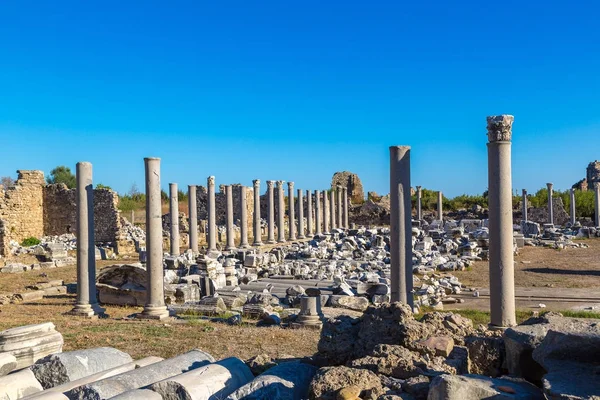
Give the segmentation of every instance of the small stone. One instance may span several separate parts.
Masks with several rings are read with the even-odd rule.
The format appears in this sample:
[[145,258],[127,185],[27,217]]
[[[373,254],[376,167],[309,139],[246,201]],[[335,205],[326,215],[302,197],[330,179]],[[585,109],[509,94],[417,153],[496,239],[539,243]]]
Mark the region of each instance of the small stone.
[[360,396],[361,390],[358,386],[349,386],[340,390],[337,394],[336,399],[339,400],[360,400]]

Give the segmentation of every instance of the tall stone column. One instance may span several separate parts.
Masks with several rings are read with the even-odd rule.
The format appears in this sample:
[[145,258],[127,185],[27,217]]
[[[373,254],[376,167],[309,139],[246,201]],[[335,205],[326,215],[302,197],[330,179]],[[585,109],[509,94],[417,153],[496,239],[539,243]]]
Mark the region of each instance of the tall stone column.
[[254,205],[253,226],[253,233],[254,239],[253,246],[262,246],[261,223],[260,196],[260,180],[256,179],[257,180],[253,180]]
[[511,149],[512,127],[514,117],[509,115],[487,117],[488,145],[488,173],[489,231],[489,260],[491,327],[502,328],[516,325],[515,302],[513,244]]
[[295,218],[294,191],[294,182],[288,182],[288,205],[289,213],[288,217],[289,229],[289,240],[292,241],[297,239],[296,234]]
[[594,183],[595,191],[595,225],[596,227],[600,227],[600,182],[596,182]]
[[307,235],[310,237],[314,236],[313,217],[312,194],[312,193],[310,190],[306,190],[307,206]]
[[278,194],[278,229],[277,242],[281,243],[285,242],[285,230],[284,226],[285,220],[284,221],[285,211],[285,206],[284,189],[283,187],[284,181],[280,180],[281,181],[276,181],[276,186]]
[[145,158],[146,194],[146,234],[147,254],[146,273],[147,277],[146,288],[146,302],[143,312],[138,314],[138,318],[149,319],[164,319],[170,315],[165,305],[164,290],[163,251],[162,232],[161,197],[160,174],[160,158]]
[[171,256],[176,256],[180,255],[179,244],[179,220],[178,197],[178,187],[177,183],[169,183],[170,209],[169,207],[170,215],[170,252]]
[[526,189],[522,189],[522,202],[523,208],[522,213],[523,215],[522,220],[526,222],[528,221],[528,206],[527,191]]
[[270,244],[276,243],[275,236],[275,211],[274,188],[274,181],[268,179],[267,184],[268,192],[268,234],[267,243]]
[[550,224],[554,224],[553,213],[553,184],[551,183],[547,183],[548,195],[548,214],[549,212],[548,223]]
[[343,193],[344,211],[343,222],[343,226],[345,229],[349,229],[349,211],[348,206],[349,208],[348,198],[347,187],[343,187]]
[[575,189],[571,187],[570,192],[570,218],[571,226],[573,226],[576,222],[576,206],[575,193]]
[[245,186],[241,185],[240,188],[240,233],[241,235],[240,248],[245,249],[249,248],[248,237],[248,227],[247,204],[247,190]]
[[304,233],[304,213],[303,196],[303,192],[301,189],[297,189],[298,207],[298,239],[302,239],[306,238],[305,234]]
[[234,230],[234,221],[233,200],[232,185],[225,185],[226,201],[226,245],[225,250],[231,250],[235,249]]
[[442,191],[438,191],[438,220],[443,223],[443,196]]
[[410,155],[410,146],[390,146],[390,153],[390,247],[391,277],[391,302],[398,301],[413,307],[413,297],[412,290],[413,286],[412,259],[412,235],[411,212]]
[[417,199],[416,203],[417,213],[417,220],[422,220],[422,189],[421,185],[416,187],[417,191]]
[[76,176],[77,184],[76,189],[77,229],[76,233],[77,237],[77,297],[76,304],[69,314],[91,318],[99,314],[103,314],[105,310],[97,303],[96,282],[95,247],[94,222],[94,198],[92,174],[92,164],[88,162],[78,162],[76,166]]
[[320,193],[319,189],[314,191],[315,203],[315,234],[317,235],[321,235],[322,233],[322,221],[321,214],[322,216],[321,205]]
[[328,194],[327,190],[323,190],[323,220],[324,226],[323,228],[324,232],[322,233],[328,233],[330,232],[330,228],[329,223],[330,225],[329,206]]
[[343,212],[342,191],[342,187],[340,186],[336,186],[337,196],[337,226],[338,228],[342,229],[344,228],[343,221]]
[[336,196],[334,187],[332,187],[330,195],[330,209],[329,213],[330,217],[330,221],[331,231],[332,231],[337,228],[336,207]]
[[216,212],[215,189],[215,177],[210,175],[207,179],[208,203],[208,236],[207,238],[208,250],[217,250],[216,241]]
[[197,185],[188,185],[188,197],[189,219],[189,247],[192,251],[194,255],[198,253],[198,228],[197,205]]

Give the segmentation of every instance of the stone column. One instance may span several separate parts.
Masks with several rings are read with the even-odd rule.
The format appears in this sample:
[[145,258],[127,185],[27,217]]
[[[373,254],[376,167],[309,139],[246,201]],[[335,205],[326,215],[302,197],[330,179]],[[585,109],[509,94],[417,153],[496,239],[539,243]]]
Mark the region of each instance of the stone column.
[[321,210],[321,206],[320,191],[316,190],[314,191],[315,203],[315,234],[317,235],[321,235],[322,233],[322,224],[321,217],[322,213]]
[[422,220],[422,189],[421,185],[416,187],[417,191],[417,199],[416,203],[417,213],[417,220]]
[[135,223],[135,215],[134,210],[131,210],[131,224],[134,225]]
[[234,230],[234,221],[233,200],[232,185],[225,185],[226,201],[226,245],[225,250],[231,250],[235,249]]
[[344,227],[343,222],[343,212],[342,191],[342,187],[340,186],[336,186],[337,194],[337,223],[337,227],[341,229],[345,228]]
[[215,190],[215,177],[210,175],[207,179],[208,203],[208,236],[207,238],[208,250],[217,250],[216,241],[216,213]]
[[548,214],[549,212],[548,223],[550,224],[554,224],[553,213],[553,198],[552,200],[553,194],[553,184],[551,183],[547,183],[548,195]]
[[330,221],[331,231],[332,231],[337,228],[336,207],[336,196],[334,187],[332,187],[330,195],[330,211],[329,209]]
[[410,174],[410,146],[390,146],[390,228],[391,298],[392,303],[398,301],[413,307],[413,297],[412,290],[413,286],[412,259],[412,240]]
[[489,260],[491,327],[503,328],[512,326],[516,324],[515,303],[513,244],[511,150],[512,124],[515,117],[508,115],[487,117],[488,143],[488,173],[489,231]]
[[249,248],[248,237],[248,227],[247,204],[247,190],[245,186],[241,185],[240,188],[240,233],[241,235],[240,248],[245,249]]
[[526,189],[522,189],[522,198],[523,208],[522,213],[523,215],[522,220],[526,222],[528,221],[528,206],[527,191]]
[[268,236],[267,243],[270,244],[276,243],[275,236],[275,222],[274,189],[274,185],[275,181],[269,180],[267,181],[268,195]]
[[284,190],[283,185],[284,181],[280,180],[281,181],[276,181],[276,186],[278,194],[278,226],[277,242],[281,243],[285,242],[284,224],[285,208]]
[[94,222],[94,207],[92,171],[92,164],[88,162],[78,162],[76,166],[76,176],[77,184],[76,189],[77,229],[76,233],[77,237],[77,299],[74,307],[69,313],[73,315],[88,317],[93,317],[99,314],[103,314],[105,310],[99,306],[97,301],[96,284],[95,247]]
[[595,191],[595,225],[596,227],[600,227],[600,182],[596,182],[594,183]]
[[289,240],[292,241],[297,239],[296,234],[295,220],[294,199],[294,182],[288,182],[288,209],[289,236]]
[[163,254],[161,206],[160,163],[160,158],[145,158],[146,194],[146,233],[147,255],[146,269],[147,273],[146,292],[146,302],[143,312],[138,314],[138,318],[149,319],[164,319],[170,315],[165,305],[164,292]]
[[570,218],[571,226],[575,225],[576,221],[576,206],[575,193],[575,189],[571,187],[570,192]]
[[197,189],[196,185],[188,185],[188,197],[189,219],[189,247],[192,251],[194,255],[198,253],[198,228],[197,205]]
[[327,190],[324,190],[323,193],[323,226],[324,224],[323,229],[324,233],[328,233],[330,232],[330,228],[329,223],[330,223],[328,194]]
[[178,198],[178,187],[177,183],[169,183],[170,209],[169,207],[170,215],[170,252],[171,256],[176,256],[180,255],[179,244],[179,221]]
[[442,191],[438,191],[438,220],[443,223],[443,196]]
[[348,206],[349,208],[348,198],[347,187],[343,187],[342,189],[343,193],[344,213],[343,211],[343,226],[345,229],[349,229],[349,211]]
[[262,246],[261,227],[261,222],[260,199],[260,180],[256,179],[257,180],[253,180],[254,202],[253,230],[253,234],[254,238],[253,246]]
[[297,189],[298,207],[298,239],[303,239],[307,237],[304,234],[304,213],[303,196],[303,192],[301,189]]
[[307,205],[307,233],[308,237],[312,237],[314,235],[313,220],[312,194],[313,193],[309,190],[306,191]]

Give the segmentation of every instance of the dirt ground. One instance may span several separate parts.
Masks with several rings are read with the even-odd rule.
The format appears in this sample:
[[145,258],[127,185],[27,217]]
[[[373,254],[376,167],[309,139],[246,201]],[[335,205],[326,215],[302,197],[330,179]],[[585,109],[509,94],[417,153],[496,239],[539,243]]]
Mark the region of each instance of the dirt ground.
[[[515,257],[515,286],[522,287],[551,287],[574,288],[600,288],[600,239],[594,239],[578,240],[577,243],[586,243],[590,248],[568,248],[561,250],[557,250],[541,247],[531,247],[527,246],[519,250],[519,255]],[[476,262],[468,271],[452,272],[461,282],[469,287],[484,288],[489,288],[489,262]]]

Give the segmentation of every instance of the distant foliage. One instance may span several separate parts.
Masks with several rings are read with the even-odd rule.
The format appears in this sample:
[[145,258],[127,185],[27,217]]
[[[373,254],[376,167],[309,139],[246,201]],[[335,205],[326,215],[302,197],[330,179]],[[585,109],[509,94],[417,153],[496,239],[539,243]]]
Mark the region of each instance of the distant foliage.
[[71,171],[69,167],[63,166],[58,166],[51,171],[49,176],[45,177],[48,184],[54,184],[63,183],[69,188],[76,188],[76,177]]
[[[577,218],[593,218],[595,210],[594,199],[595,196],[593,191],[587,191],[575,190],[576,214]],[[529,206],[539,208],[548,206],[548,192],[547,188],[542,188],[533,195],[528,195]],[[569,213],[570,207],[570,190],[566,190],[562,191],[556,189],[553,193],[553,197],[560,197],[563,202],[565,210]]]
[[0,178],[0,185],[4,186],[5,190],[6,189],[15,185],[15,180],[12,178],[8,176],[4,176]]
[[96,185],[96,189],[105,189],[112,190],[112,188],[110,186],[104,185],[100,183]]
[[127,194],[119,196],[119,201],[118,208],[123,212],[129,212],[133,210],[143,209],[145,208],[146,196],[145,194],[140,192],[136,184],[134,182],[130,188]]
[[22,241],[21,246],[25,247],[29,247],[37,245],[41,243],[40,240],[34,237],[28,237]]
[[178,201],[181,202],[186,202],[188,199],[188,194],[182,190],[178,190]]

